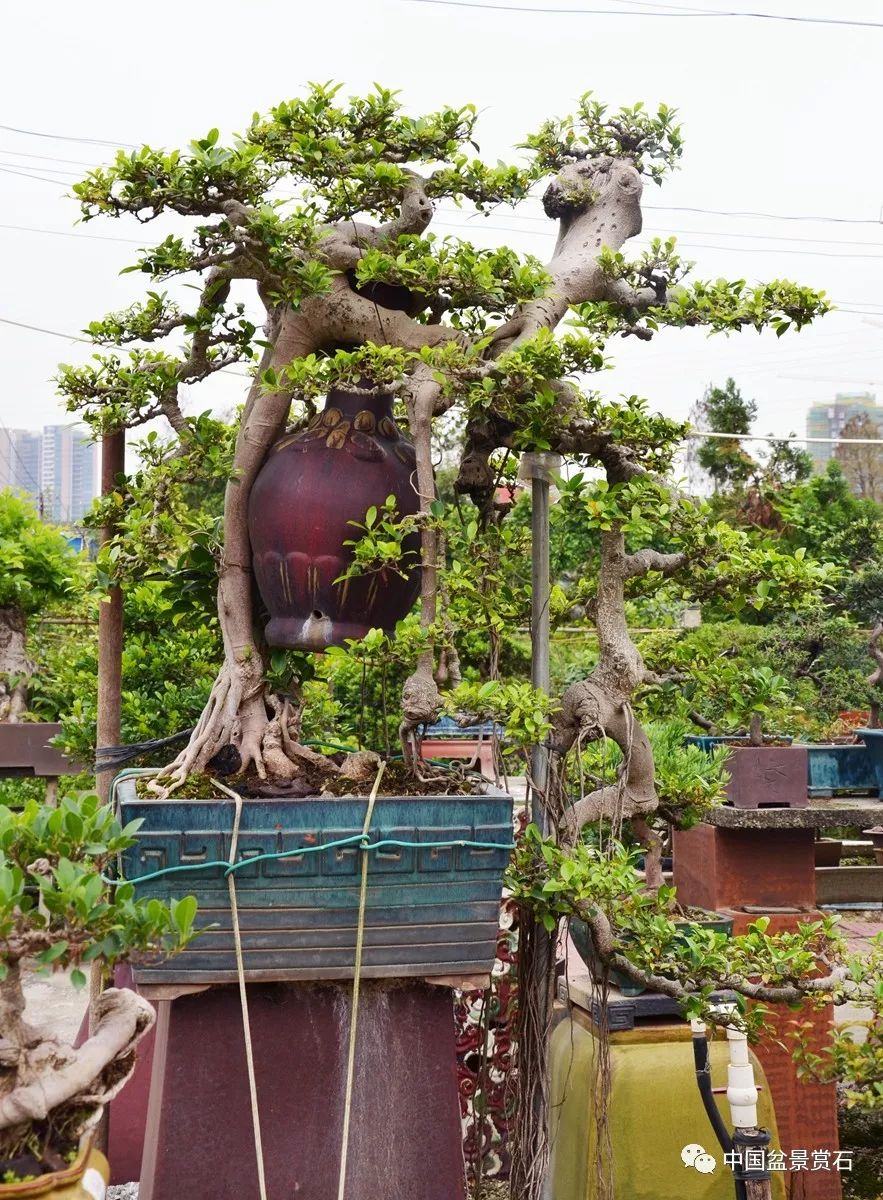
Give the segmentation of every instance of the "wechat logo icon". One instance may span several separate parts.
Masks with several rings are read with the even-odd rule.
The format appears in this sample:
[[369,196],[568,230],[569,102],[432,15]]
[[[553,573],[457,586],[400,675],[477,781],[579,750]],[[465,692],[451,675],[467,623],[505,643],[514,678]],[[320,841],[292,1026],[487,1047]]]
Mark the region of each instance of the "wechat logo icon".
[[701,1144],[692,1143],[685,1146],[681,1152],[682,1161],[686,1167],[695,1169],[702,1174],[712,1174],[716,1168],[716,1160],[711,1154],[707,1153]]

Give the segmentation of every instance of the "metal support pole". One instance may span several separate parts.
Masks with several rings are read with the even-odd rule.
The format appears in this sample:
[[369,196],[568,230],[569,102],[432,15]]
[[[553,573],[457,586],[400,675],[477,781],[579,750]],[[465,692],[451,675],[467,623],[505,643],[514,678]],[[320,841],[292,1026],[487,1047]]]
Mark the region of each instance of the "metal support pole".
[[[532,537],[532,580],[531,635],[532,654],[531,677],[532,686],[548,693],[550,689],[550,485],[553,475],[560,471],[561,461],[560,456],[546,452],[531,452],[523,455],[519,472],[522,478],[531,481],[532,497],[531,527]],[[531,759],[531,772],[534,783],[531,798],[531,814],[533,822],[545,833],[548,825],[545,797],[549,768],[548,748],[542,744],[533,748]]]
[[[119,745],[121,731],[121,690],[123,623],[123,603],[121,587],[113,586],[99,605],[98,638],[98,696],[96,737],[98,748]],[[101,497],[109,496],[115,489],[117,476],[125,472],[125,432],[121,430],[103,436],[101,446]],[[113,769],[96,774],[96,786],[98,794],[105,803],[109,800]],[[115,531],[114,525],[110,524],[102,529],[102,544],[109,542]]]

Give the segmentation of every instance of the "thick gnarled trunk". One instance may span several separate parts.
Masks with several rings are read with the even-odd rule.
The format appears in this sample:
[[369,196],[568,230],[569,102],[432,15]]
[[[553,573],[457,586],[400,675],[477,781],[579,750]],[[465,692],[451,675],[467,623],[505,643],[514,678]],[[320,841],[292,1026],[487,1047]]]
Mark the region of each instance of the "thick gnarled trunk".
[[[77,1049],[59,1042],[50,1027],[35,1026],[25,1021],[21,960],[11,960],[0,988],[0,1135],[0,1161],[19,1152],[25,1138],[33,1142],[34,1128],[49,1120],[64,1125],[73,1142],[97,1121],[103,1108],[121,1089],[135,1068],[134,1048],[155,1021],[153,1006],[130,989],[107,989],[95,1004],[94,1023],[89,1038]],[[47,1150],[69,1149],[48,1145]],[[63,1111],[66,1120],[57,1121]]]
[[20,609],[13,607],[0,608],[0,720],[12,723],[18,722],[27,710],[29,701],[28,684],[34,668],[27,655],[26,640],[27,631],[25,614]]

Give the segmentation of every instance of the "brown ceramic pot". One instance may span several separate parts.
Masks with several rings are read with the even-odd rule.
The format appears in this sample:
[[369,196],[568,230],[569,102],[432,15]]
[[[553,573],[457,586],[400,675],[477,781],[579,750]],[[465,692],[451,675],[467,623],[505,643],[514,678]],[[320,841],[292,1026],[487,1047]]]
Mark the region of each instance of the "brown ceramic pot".
[[402,541],[405,558],[400,571],[384,570],[340,579],[353,559],[353,549],[344,543],[359,536],[352,522],[362,523],[370,506],[381,507],[389,494],[396,497],[398,515],[416,514],[419,506],[414,479],[415,453],[392,418],[392,395],[334,390],[328,396],[325,409],[303,431],[283,437],[272,449],[253,486],[249,506],[249,525],[255,574],[259,589],[270,616],[265,635],[270,646],[318,650],[363,637],[373,626],[389,631],[410,610],[420,590],[419,535],[411,534]]

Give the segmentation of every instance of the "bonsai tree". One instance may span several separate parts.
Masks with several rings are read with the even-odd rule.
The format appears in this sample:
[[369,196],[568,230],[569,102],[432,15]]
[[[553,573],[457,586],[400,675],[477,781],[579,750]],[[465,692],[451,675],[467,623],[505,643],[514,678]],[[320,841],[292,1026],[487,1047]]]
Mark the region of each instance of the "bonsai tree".
[[[788,687],[788,681],[766,664],[744,668],[738,663],[729,662],[721,668],[716,683],[716,690],[721,694],[725,708],[723,719],[727,729],[737,734],[746,733],[751,746],[762,746],[764,741],[763,722],[768,715],[775,713],[781,722],[783,712],[790,714],[795,709]],[[709,681],[714,688],[716,681]],[[700,691],[704,681],[700,679]]]
[[[168,508],[179,472],[199,475],[200,442],[182,402],[183,388],[238,365],[256,365],[237,429],[216,556],[223,665],[188,744],[156,782],[166,796],[231,745],[243,770],[289,779],[317,768],[300,729],[298,661],[282,680],[255,625],[252,560],[246,518],[252,487],[273,443],[315,420],[315,399],[335,387],[358,394],[395,391],[414,443],[417,513],[403,518],[397,538],[364,515],[361,570],[397,561],[405,537],[417,530],[420,543],[420,632],[412,670],[402,688],[400,734],[406,761],[419,770],[415,732],[440,712],[439,659],[450,677],[450,631],[439,597],[465,563],[442,556],[432,449],[432,424],[457,416],[465,431],[455,490],[480,527],[492,518],[502,457],[545,449],[603,473],[603,486],[585,498],[584,517],[599,530],[599,570],[589,602],[601,649],[596,669],[552,704],[550,819],[568,838],[594,819],[646,818],[659,807],[651,746],[634,712],[633,697],[650,679],[626,624],[626,587],[683,572],[697,592],[734,588],[756,602],[817,590],[826,573],[813,562],[751,543],[745,533],[711,521],[663,479],[684,427],[650,414],[640,398],[611,401],[575,381],[604,367],[607,344],[620,335],[649,341],[660,327],[702,326],[711,332],[800,329],[829,307],[822,294],[789,282],[693,281],[672,240],[656,240],[631,259],[623,249],[642,229],[641,197],[647,182],[659,183],[681,156],[683,139],[671,108],[611,110],[586,93],[573,116],[547,120],[524,139],[519,163],[490,165],[473,156],[478,113],[469,105],[412,118],[386,88],[342,103],[334,86],[312,86],[303,97],[281,103],[224,146],[216,129],[179,152],[141,147],[92,172],[74,188],[84,219],[133,217],[146,226],[159,215],[180,215],[181,232],[147,248],[132,267],[151,281],[145,300],[88,327],[100,350],[87,365],[63,368],[59,382],[70,408],[103,432],[163,418],[173,433],[163,452],[168,478],[153,500],[156,515]],[[558,240],[547,264],[430,231],[436,203],[470,204],[480,215],[500,204],[517,205],[538,185]],[[522,1119],[538,1136],[519,1141],[515,1194],[537,1196],[544,1165],[543,1070],[544,1006],[525,1004],[521,1031]],[[625,767],[615,784],[601,784],[565,811],[563,759],[574,749],[604,737],[620,745]],[[122,513],[119,554],[152,556],[154,520],[138,506],[134,520]],[[241,298],[247,286],[262,307],[263,329],[256,329]],[[178,278],[191,285],[178,300],[162,289]],[[659,547],[660,520],[674,528],[674,543]],[[536,985],[546,995],[549,979],[540,971]]]
[[29,702],[28,682],[35,669],[27,653],[27,623],[30,616],[65,597],[73,583],[78,565],[77,560],[60,531],[42,522],[30,501],[10,490],[0,491],[0,557],[3,567],[0,577],[0,720],[18,722],[27,711]]
[[94,795],[78,800],[66,797],[57,809],[48,809],[31,800],[20,812],[0,806],[0,1177],[5,1183],[62,1169],[76,1155],[83,1135],[96,1124],[104,1105],[120,1090],[134,1068],[136,1044],[155,1020],[151,1006],[133,990],[112,988],[102,991],[92,1008],[89,1038],[77,1049],[60,1041],[50,1022],[36,1024],[25,1010],[24,982],[27,971],[69,971],[73,987],[84,987],[90,963],[110,967],[134,953],[161,949],[165,954],[183,946],[192,937],[196,900],[186,896],[167,907],[155,900],[138,901],[131,883],[115,887],[105,879],[117,855],[132,842],[136,822],[124,829]]
[[[605,343],[619,334],[648,340],[660,327],[694,325],[729,332],[744,328],[798,329],[828,307],[822,295],[790,283],[689,283],[671,239],[627,260],[622,247],[641,230],[641,198],[646,181],[659,182],[680,157],[683,141],[672,109],[649,112],[640,105],[611,113],[588,93],[572,117],[547,121],[525,139],[521,164],[490,166],[471,156],[478,114],[468,105],[413,118],[386,88],[341,104],[336,87],[312,86],[304,97],[281,103],[225,146],[216,129],[180,152],[140,148],[95,171],[74,188],[84,219],[134,217],[144,225],[169,212],[182,216],[182,232],[146,249],[131,269],[147,274],[152,286],[145,300],[88,327],[101,350],[89,365],[63,368],[60,385],[70,407],[99,430],[131,428],[163,416],[177,439],[166,452],[170,473],[189,461],[197,475],[199,440],[181,401],[182,388],[238,364],[258,363],[236,434],[218,555],[218,607],[225,661],[190,742],[159,782],[168,793],[228,744],[255,773],[302,768],[295,707],[267,693],[268,651],[255,629],[246,512],[251,487],[270,447],[289,425],[301,429],[313,412],[313,398],[335,387],[396,389],[414,440],[422,571],[420,619],[425,639],[402,695],[402,740],[413,759],[413,730],[434,719],[442,704],[433,670],[445,635],[437,600],[443,586],[430,441],[433,422],[456,409],[465,425],[465,444],[456,486],[484,522],[493,504],[497,450],[551,449],[606,471],[611,500],[631,498],[669,461],[681,427],[649,416],[639,400],[611,403],[577,388],[573,376],[603,367]],[[627,577],[676,564],[649,551],[626,558],[622,518],[613,510],[604,537],[597,608],[603,661],[593,682],[565,699],[559,723],[558,746],[591,729],[627,741],[625,707],[642,674],[639,656],[623,635],[622,592]],[[472,204],[480,214],[499,204],[515,205],[542,182],[545,213],[559,230],[555,252],[544,267],[507,249],[489,250],[429,231],[439,201]],[[651,808],[654,800],[646,748],[633,754],[627,804]],[[201,281],[197,304],[182,305],[159,288],[176,279]],[[128,548],[150,544],[150,522],[142,514],[120,534]],[[239,297],[248,283],[264,309],[264,328],[256,329]],[[409,311],[385,307],[383,287],[407,289]],[[556,339],[554,329],[569,315],[580,325]],[[167,488],[155,498],[158,513],[170,502]]]

